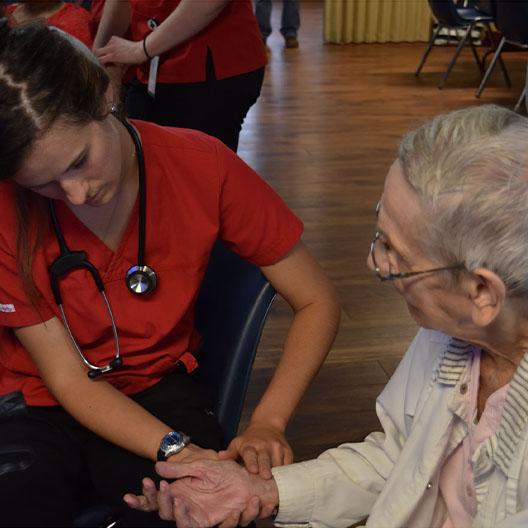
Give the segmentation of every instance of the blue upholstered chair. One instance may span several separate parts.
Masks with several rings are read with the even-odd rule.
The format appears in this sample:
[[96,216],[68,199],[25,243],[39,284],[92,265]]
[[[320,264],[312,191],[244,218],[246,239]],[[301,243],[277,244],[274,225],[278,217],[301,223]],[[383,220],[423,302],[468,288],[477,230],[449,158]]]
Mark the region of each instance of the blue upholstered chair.
[[[264,324],[275,295],[275,291],[256,266],[250,264],[225,248],[223,244],[217,242],[212,253],[196,306],[196,325],[203,339],[198,355],[199,367],[197,374],[213,396],[215,403],[215,411],[227,441],[236,436],[253,363]],[[104,504],[93,504],[82,511],[74,522],[75,527],[111,526],[115,521],[111,508]]]

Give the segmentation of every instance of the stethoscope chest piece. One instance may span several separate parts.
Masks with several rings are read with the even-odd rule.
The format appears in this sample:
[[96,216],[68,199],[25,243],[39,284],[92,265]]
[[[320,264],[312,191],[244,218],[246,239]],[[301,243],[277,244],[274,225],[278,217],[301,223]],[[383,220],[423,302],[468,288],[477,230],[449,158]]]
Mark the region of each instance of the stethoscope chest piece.
[[152,292],[155,288],[157,284],[157,279],[156,274],[153,269],[145,265],[134,265],[127,271],[125,281],[126,279],[126,285],[130,292],[137,295],[146,295]]

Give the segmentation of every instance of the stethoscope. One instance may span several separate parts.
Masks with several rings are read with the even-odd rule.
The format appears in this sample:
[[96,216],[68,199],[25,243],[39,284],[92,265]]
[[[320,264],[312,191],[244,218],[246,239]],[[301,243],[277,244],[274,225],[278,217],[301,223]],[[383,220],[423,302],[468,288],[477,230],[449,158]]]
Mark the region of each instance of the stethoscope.
[[[89,368],[88,377],[94,380],[105,374],[123,366],[123,361],[120,355],[119,341],[115,321],[111,307],[105,292],[104,284],[97,269],[88,259],[85,251],[71,251],[66,243],[57,218],[53,200],[48,200],[49,211],[53,229],[60,249],[60,254],[49,267],[50,282],[55,302],[58,306],[67,332],[76,350],[84,363]],[[94,365],[87,359],[78,345],[72,333],[65,313],[59,284],[62,277],[76,269],[86,269],[91,275],[104,301],[111,323],[116,350],[114,358],[107,364],[102,366]],[[138,251],[137,264],[129,268],[125,277],[125,282],[129,291],[136,295],[146,295],[150,293],[156,288],[157,280],[155,271],[144,263],[145,242],[146,234],[146,184],[144,159],[140,139],[134,127],[125,120],[121,120],[133,140],[138,161],[139,183],[139,216]]]

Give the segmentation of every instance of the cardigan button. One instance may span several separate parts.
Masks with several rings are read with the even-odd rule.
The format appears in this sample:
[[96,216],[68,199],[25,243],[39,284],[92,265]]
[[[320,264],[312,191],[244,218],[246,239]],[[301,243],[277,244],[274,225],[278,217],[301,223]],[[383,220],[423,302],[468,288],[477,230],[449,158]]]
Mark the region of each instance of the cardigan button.
[[430,482],[426,485],[426,489],[428,490],[432,488],[433,486],[431,482]]
[[460,387],[460,393],[463,395],[467,393],[468,387],[467,383],[462,383]]

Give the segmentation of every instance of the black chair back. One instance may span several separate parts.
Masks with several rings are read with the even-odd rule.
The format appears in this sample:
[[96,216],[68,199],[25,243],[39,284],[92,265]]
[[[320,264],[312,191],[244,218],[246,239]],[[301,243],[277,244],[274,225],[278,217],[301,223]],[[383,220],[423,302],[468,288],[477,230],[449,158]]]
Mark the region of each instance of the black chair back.
[[506,39],[508,41],[524,45],[528,45],[528,1],[524,0],[496,0],[496,25]]
[[440,24],[448,26],[467,26],[468,22],[460,17],[453,0],[428,0],[429,5],[433,14]]
[[497,0],[476,0],[471,6],[483,13],[492,16],[495,20],[496,14],[496,8]]
[[215,401],[215,412],[227,440],[231,440],[236,434],[241,415],[253,363],[265,320],[274,298],[275,291],[262,274],[259,268],[247,262],[230,251],[221,243],[217,242],[212,252],[209,265],[201,287],[196,307],[196,326],[202,337],[202,344],[197,355],[199,366],[197,375],[209,389]]

